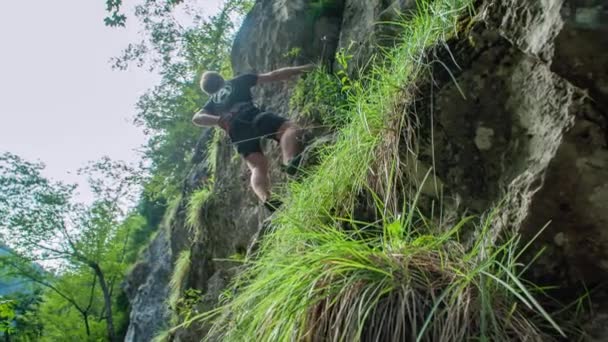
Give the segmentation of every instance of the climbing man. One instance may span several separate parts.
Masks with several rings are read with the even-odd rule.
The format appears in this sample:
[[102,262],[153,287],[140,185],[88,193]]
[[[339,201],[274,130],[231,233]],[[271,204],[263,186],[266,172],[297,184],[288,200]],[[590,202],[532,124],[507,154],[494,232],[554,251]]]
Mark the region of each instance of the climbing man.
[[298,142],[297,135],[297,127],[292,121],[270,112],[263,112],[254,105],[251,93],[251,87],[266,83],[285,80],[310,70],[315,66],[311,64],[302,66],[281,68],[264,74],[243,74],[227,81],[218,72],[208,71],[202,74],[200,85],[201,89],[211,97],[200,111],[194,114],[192,121],[196,126],[219,126],[227,132],[238,153],[244,158],[251,173],[251,188],[269,211],[274,211],[280,204],[277,200],[270,200],[270,193],[269,164],[261,149],[261,138],[268,138],[277,141],[281,148],[283,164],[287,173],[293,175],[299,167],[301,147]]

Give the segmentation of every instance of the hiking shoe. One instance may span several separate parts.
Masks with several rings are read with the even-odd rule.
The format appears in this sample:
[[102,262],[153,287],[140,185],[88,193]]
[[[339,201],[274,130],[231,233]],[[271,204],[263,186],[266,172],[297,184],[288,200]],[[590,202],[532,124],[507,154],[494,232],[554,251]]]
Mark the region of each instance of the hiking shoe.
[[283,171],[287,173],[287,174],[291,176],[295,176],[296,175],[300,168],[300,164],[302,160],[302,156],[301,154],[291,159],[287,164],[288,165],[283,165]]

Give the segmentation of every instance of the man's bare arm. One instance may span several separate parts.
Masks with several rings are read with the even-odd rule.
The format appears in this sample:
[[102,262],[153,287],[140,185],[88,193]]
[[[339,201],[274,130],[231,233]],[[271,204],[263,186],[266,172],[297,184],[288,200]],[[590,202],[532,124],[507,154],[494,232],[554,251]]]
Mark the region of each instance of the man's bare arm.
[[308,64],[308,65],[293,67],[288,67],[279,69],[266,73],[258,75],[257,84],[261,84],[270,82],[281,81],[288,79],[294,76],[311,70],[314,68],[314,64]]
[[192,119],[193,124],[194,124],[198,126],[219,126],[220,122],[220,117],[208,114],[201,111],[200,111],[196,113],[195,113]]

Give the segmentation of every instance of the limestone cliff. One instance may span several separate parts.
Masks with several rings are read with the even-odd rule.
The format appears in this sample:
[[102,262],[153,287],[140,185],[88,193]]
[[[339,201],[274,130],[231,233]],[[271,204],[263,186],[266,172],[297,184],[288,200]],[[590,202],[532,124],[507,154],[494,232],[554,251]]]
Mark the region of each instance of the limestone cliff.
[[[420,162],[433,167],[442,186],[443,197],[451,199],[453,210],[482,213],[503,199],[507,205],[500,215],[501,229],[518,231],[531,239],[547,222],[551,222],[535,243],[535,249],[547,248],[528,276],[539,282],[561,286],[563,299],[572,299],[581,293],[582,284],[594,289],[608,282],[608,87],[608,5],[601,0],[478,1],[477,14],[466,34],[429,50],[428,59],[430,74],[419,83],[416,101],[407,111],[415,112],[419,120]],[[219,147],[214,195],[203,209],[201,225],[194,230],[186,228],[184,216],[189,195],[208,181],[209,169],[206,147],[212,133],[206,131],[202,136],[194,158],[191,174],[184,183],[183,198],[166,230],[158,235],[126,284],[133,308],[127,341],[149,341],[155,332],[168,324],[169,311],[166,303],[169,278],[176,257],[184,248],[191,251],[191,268],[181,289],[198,288],[205,295],[199,310],[211,308],[236,271],[236,264],[225,260],[236,253],[243,252],[267,215],[248,187],[248,175],[245,165],[236,159],[227,139]],[[284,66],[319,61],[331,67],[337,48],[347,48],[355,54],[353,65],[363,65],[380,45],[390,45],[399,28],[376,25],[378,21],[395,20],[399,14],[415,10],[415,1],[338,0],[320,10],[312,11],[313,0],[258,0],[236,37],[231,58],[235,72],[265,71]],[[268,110],[291,115],[288,104],[293,82],[263,87],[256,94],[256,102]],[[286,180],[278,171],[276,145],[264,147],[273,160],[272,182],[279,184]],[[195,341],[205,332],[201,327],[191,327],[175,335],[176,340]],[[608,315],[608,304],[600,290],[595,297],[595,320]],[[594,330],[600,323],[589,325],[590,334],[603,332]],[[289,54],[294,48],[300,49],[297,55]]]

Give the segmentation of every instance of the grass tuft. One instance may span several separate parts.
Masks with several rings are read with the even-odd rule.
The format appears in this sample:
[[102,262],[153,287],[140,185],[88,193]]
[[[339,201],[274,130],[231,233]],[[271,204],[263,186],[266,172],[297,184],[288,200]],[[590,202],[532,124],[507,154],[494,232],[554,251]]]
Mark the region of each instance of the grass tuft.
[[308,225],[313,222],[322,223],[326,213],[333,209],[340,213],[352,212],[355,197],[361,190],[368,187],[370,176],[373,172],[370,168],[376,161],[379,154],[387,153],[386,138],[395,134],[401,124],[396,125],[395,118],[401,119],[404,115],[398,108],[403,108],[412,98],[408,91],[427,68],[423,63],[427,48],[453,35],[458,15],[466,10],[471,1],[467,0],[444,0],[431,2],[419,1],[419,13],[410,20],[395,25],[401,25],[403,36],[399,45],[394,49],[386,51],[385,62],[376,64],[364,79],[350,82],[346,108],[348,108],[348,124],[339,131],[337,142],[322,153],[323,161],[305,181],[292,185],[291,195],[286,201],[285,211],[280,212],[276,221],[279,226]]
[[203,208],[205,204],[209,199],[212,194],[212,189],[205,187],[198,190],[192,194],[189,200],[187,208],[186,219],[186,225],[192,229],[196,229],[200,228],[203,220],[202,216],[203,214]]
[[[462,341],[466,340],[507,341],[539,341],[552,339],[543,332],[549,325],[559,333],[564,334],[534,298],[535,288],[524,285],[517,277],[522,266],[518,259],[521,253],[517,236],[497,247],[479,243],[469,250],[464,249],[458,238],[459,229],[472,222],[472,218],[464,218],[445,233],[434,235],[425,234],[431,222],[417,211],[413,202],[399,217],[385,217],[381,222],[365,224],[346,219],[334,219],[331,223],[311,229],[296,229],[276,231],[271,238],[276,241],[300,241],[297,254],[286,254],[281,248],[269,249],[257,261],[253,261],[235,297],[229,299],[224,307],[207,314],[206,319],[216,315],[213,328],[207,338],[228,341],[258,340],[267,341]],[[491,229],[493,214],[476,225],[481,233],[480,241],[490,241],[485,237]],[[338,228],[344,220],[359,228],[345,231]]]
[[190,270],[191,264],[191,254],[190,250],[183,250],[179,255],[175,263],[173,273],[169,283],[170,292],[169,297],[169,307],[175,311],[183,289],[184,282]]
[[168,201],[167,209],[166,210],[162,220],[160,226],[165,227],[170,227],[171,223],[175,218],[179,209],[180,204],[182,199],[182,195],[181,194],[177,196]]
[[192,229],[197,230],[202,227],[203,219],[202,215],[204,206],[211,197],[214,188],[219,146],[221,139],[221,131],[217,129],[208,144],[207,148],[206,167],[210,176],[203,188],[196,191],[190,196],[187,207],[186,220],[186,225]]
[[297,113],[299,119],[313,122],[313,128],[335,129],[344,126],[345,120],[349,117],[345,114],[346,104],[346,91],[343,90],[343,85],[337,75],[327,73],[325,67],[317,67],[304,77],[300,78],[295,86],[289,103],[291,111]]
[[169,330],[165,330],[158,332],[153,338],[151,341],[152,342],[169,342],[171,339],[172,334],[171,334]]

